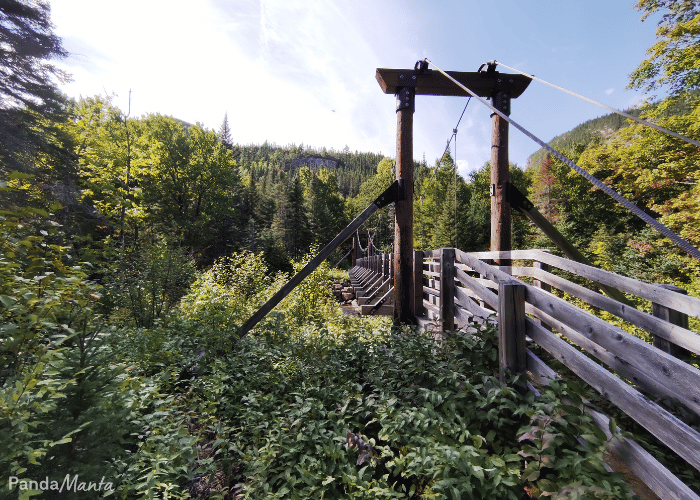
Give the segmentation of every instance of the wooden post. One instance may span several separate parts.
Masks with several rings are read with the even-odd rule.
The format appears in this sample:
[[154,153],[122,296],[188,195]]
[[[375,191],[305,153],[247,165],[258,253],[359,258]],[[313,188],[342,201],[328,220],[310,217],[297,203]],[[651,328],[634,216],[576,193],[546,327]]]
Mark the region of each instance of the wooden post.
[[400,87],[397,93],[397,135],[396,178],[399,182],[403,192],[402,200],[395,203],[395,243],[394,266],[394,325],[414,323],[415,314],[412,310],[413,300],[413,163],[413,121],[415,94],[415,87]]
[[[681,326],[683,328],[688,329],[688,315],[684,313],[674,310],[656,303],[652,303],[652,315],[675,325]],[[653,342],[654,346],[676,357],[681,355],[686,356],[690,354],[690,352],[660,337],[654,335]],[[687,295],[687,291],[677,286],[669,284],[662,284],[658,287],[664,288],[672,292]]]
[[[543,282],[537,279],[533,279],[533,286],[541,289],[548,292],[551,292],[551,285]],[[539,269],[547,272],[550,270],[550,266],[548,264],[538,261],[533,261],[533,268]],[[539,319],[535,318],[535,321],[540,324],[544,327],[551,331],[551,326],[543,322]]]
[[455,330],[454,317],[455,312],[454,308],[455,282],[455,269],[454,265],[455,257],[455,252],[454,248],[441,248],[440,283],[440,293],[439,297],[440,317],[442,325],[442,331],[451,331]]
[[357,264],[357,254],[359,241],[358,240],[358,236],[357,232],[353,235],[352,246],[352,252],[351,257],[352,263],[351,268],[354,268]]
[[[491,251],[511,251],[511,210],[508,198],[509,173],[508,152],[508,122],[494,112],[492,116],[491,167]],[[493,101],[494,107],[506,115],[510,115],[510,93],[503,91],[494,94]],[[509,259],[501,259],[496,261],[497,265],[506,266],[512,265]]]
[[414,290],[414,295],[413,310],[416,316],[423,316],[423,251],[415,251],[413,260],[414,270],[413,276]]
[[526,344],[525,339],[526,333],[525,298],[525,286],[514,279],[499,282],[498,307],[498,332],[499,354],[499,378],[503,383],[506,373],[523,373],[526,369]]

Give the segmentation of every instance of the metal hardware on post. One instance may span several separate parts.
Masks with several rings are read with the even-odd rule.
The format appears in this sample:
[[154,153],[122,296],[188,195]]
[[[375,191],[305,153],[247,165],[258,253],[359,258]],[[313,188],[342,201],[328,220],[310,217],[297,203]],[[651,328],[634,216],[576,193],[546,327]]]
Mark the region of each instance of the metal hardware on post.
[[397,112],[405,109],[411,111],[415,111],[415,88],[409,87],[403,87],[396,93],[397,99]]

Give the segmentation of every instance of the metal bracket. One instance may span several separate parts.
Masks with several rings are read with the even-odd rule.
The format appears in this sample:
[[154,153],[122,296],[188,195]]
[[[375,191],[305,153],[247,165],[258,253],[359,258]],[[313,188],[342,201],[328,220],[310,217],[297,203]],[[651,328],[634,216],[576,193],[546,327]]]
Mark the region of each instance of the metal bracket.
[[[410,111],[415,111],[415,81],[412,86],[404,86],[399,89],[396,95],[397,98],[396,109],[397,112],[401,110],[407,109]],[[412,77],[415,78],[415,75]]]
[[399,74],[396,94],[397,100],[397,106],[396,111],[407,109],[411,111],[415,111],[415,91],[418,81],[418,76],[422,74],[428,74],[432,71],[428,69],[428,63],[424,60],[420,60],[415,63],[414,72],[404,72]]
[[392,203],[406,199],[406,181],[402,179],[395,181],[381,194],[372,202],[379,208],[382,208]]
[[[510,116],[511,102],[511,95],[509,90],[499,90],[494,94],[492,98],[493,106],[498,110],[505,114],[506,116]],[[497,80],[500,82],[500,79]]]
[[521,210],[528,211],[532,209],[534,205],[525,195],[518,190],[516,186],[509,182],[506,191],[506,201],[510,204],[512,208],[516,208]]
[[[496,71],[497,61],[488,61],[480,66],[478,72],[482,77],[494,80],[494,89],[491,98],[495,108],[508,116],[510,115],[511,103],[511,90],[514,83],[512,75],[499,73],[501,72]],[[487,68],[484,70],[484,65]]]
[[496,192],[495,184],[490,184],[489,187],[489,193],[491,197],[495,196],[495,190]]

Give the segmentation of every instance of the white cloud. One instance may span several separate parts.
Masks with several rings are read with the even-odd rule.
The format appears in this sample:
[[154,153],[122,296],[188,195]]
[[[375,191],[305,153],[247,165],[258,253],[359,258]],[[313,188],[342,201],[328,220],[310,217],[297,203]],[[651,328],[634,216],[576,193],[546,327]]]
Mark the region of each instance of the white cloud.
[[614,91],[616,89],[612,88],[610,88],[606,90],[603,92],[607,95],[611,95]]

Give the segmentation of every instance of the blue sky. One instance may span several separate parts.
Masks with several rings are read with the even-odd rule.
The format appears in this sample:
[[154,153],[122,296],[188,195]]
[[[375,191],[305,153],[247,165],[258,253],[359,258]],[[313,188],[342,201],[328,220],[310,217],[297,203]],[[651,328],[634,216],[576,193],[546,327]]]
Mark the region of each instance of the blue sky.
[[[502,0],[484,1],[276,0],[131,0],[107,1],[81,0],[51,0],[52,20],[71,56],[60,64],[75,78],[62,89],[72,97],[115,93],[114,103],[126,111],[130,88],[132,116],[158,112],[218,130],[226,111],[235,143],[305,144],[309,146],[379,152],[394,157],[396,124],[394,97],[382,93],[375,79],[375,68],[412,68],[417,60],[427,57],[445,70],[476,71],[483,62],[494,59],[616,108],[627,108],[638,103],[646,96],[625,89],[629,75],[655,40],[656,18],[641,22],[632,0]],[[513,101],[511,117],[546,141],[586,120],[606,114],[603,110],[534,81],[521,97]],[[418,96],[416,103],[414,157],[432,162],[441,155],[467,99],[463,98]],[[473,99],[459,128],[456,154],[462,175],[482,166],[490,157],[490,110]],[[511,128],[510,160],[523,167],[538,145]]]

